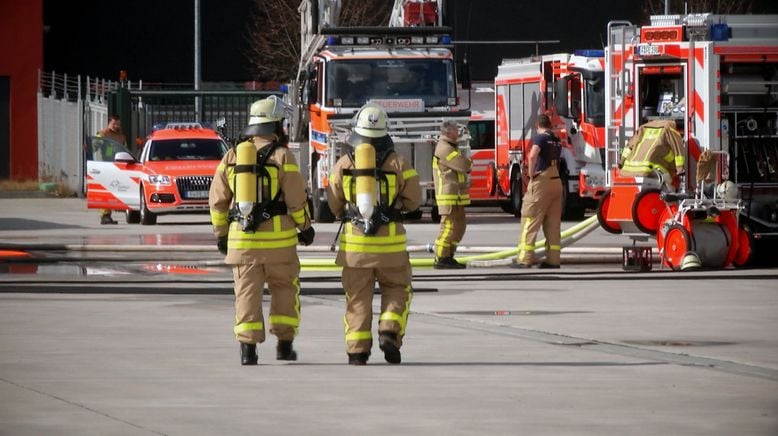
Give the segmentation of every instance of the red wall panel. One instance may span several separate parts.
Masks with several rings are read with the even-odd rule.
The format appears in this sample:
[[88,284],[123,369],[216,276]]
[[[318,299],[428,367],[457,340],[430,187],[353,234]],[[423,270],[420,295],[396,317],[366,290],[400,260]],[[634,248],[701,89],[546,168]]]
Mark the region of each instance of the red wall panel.
[[38,179],[37,109],[37,88],[38,70],[43,68],[43,0],[1,0],[0,5],[0,75],[10,77],[10,174],[12,179]]

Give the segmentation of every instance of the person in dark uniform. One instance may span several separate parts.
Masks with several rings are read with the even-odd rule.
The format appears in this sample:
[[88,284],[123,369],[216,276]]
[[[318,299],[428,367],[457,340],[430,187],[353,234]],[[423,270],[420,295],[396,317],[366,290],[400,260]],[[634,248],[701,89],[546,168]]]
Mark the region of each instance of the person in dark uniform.
[[529,268],[535,263],[534,253],[537,234],[542,226],[545,237],[546,260],[540,264],[538,268],[560,268],[561,235],[562,186],[558,169],[558,164],[561,153],[561,147],[560,140],[552,133],[550,118],[544,114],[538,116],[537,132],[532,138],[532,144],[529,155],[528,169],[530,180],[523,201],[521,213],[522,217],[522,230],[516,267],[521,268]]

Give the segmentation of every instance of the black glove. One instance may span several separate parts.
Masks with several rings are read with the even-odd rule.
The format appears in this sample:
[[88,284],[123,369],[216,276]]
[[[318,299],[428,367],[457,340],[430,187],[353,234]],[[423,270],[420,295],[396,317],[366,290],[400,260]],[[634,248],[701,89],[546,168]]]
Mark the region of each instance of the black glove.
[[303,230],[298,233],[298,242],[303,245],[307,246],[313,243],[315,235],[315,231],[313,227],[310,227],[304,230]]
[[217,238],[217,248],[220,253],[224,255],[226,255],[228,250],[227,243],[228,237],[226,234],[225,236],[221,236]]

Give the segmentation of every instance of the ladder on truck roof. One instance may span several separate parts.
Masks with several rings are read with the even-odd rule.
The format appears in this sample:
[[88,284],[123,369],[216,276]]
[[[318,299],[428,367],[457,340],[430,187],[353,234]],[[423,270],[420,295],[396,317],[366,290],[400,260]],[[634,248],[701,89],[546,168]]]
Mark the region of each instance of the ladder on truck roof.
[[633,133],[626,131],[625,125],[627,109],[625,105],[625,97],[634,92],[632,88],[634,79],[627,70],[627,58],[633,45],[639,37],[639,28],[628,21],[610,21],[608,25],[608,44],[606,50],[606,77],[608,81],[606,92],[608,120],[606,127],[606,141],[605,160],[606,186],[612,185],[610,168],[618,163],[619,154],[626,141],[627,135]]

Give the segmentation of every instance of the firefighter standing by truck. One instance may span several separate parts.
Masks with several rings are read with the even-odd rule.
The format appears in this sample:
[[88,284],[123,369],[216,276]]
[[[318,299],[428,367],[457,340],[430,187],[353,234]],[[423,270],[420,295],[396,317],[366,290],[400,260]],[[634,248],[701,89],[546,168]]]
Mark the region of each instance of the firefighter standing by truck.
[[435,269],[462,269],[467,266],[458,262],[453,258],[458,245],[464,235],[466,227],[465,206],[470,205],[468,175],[472,168],[472,160],[462,155],[457,146],[458,132],[458,127],[455,121],[445,121],[441,127],[441,135],[434,152],[433,161],[433,173],[435,188],[435,198],[439,213],[441,217],[440,231],[435,243]]
[[393,143],[387,131],[387,116],[383,109],[375,105],[367,104],[356,113],[348,141],[354,150],[339,159],[332,170],[327,195],[331,211],[345,221],[336,263],[343,267],[342,282],[346,295],[345,335],[349,365],[363,365],[367,363],[372,347],[372,301],[376,279],[381,291],[381,311],[378,328],[378,342],[387,362],[397,364],[401,362],[400,349],[405,333],[412,294],[411,283],[411,267],[406,247],[406,233],[401,221],[401,213],[416,210],[421,203],[421,188],[417,172],[404,158],[394,151]]
[[255,102],[251,107],[249,124],[243,134],[249,138],[227,153],[217,168],[210,190],[209,199],[212,220],[219,250],[226,255],[225,262],[233,266],[236,318],[233,332],[240,343],[242,365],[256,365],[258,360],[256,345],[265,341],[265,327],[262,309],[263,287],[266,282],[272,296],[269,314],[270,332],[278,337],[277,360],[296,360],[297,355],[292,346],[300,321],[299,278],[300,264],[296,249],[297,242],[307,245],[313,242],[315,232],[311,226],[304,180],[294,157],[279,139],[283,135],[281,121],[285,114],[285,104],[275,96]]
[[521,212],[522,220],[522,232],[519,244],[519,254],[515,266],[519,268],[530,268],[535,262],[534,253],[537,234],[542,226],[546,241],[546,259],[538,268],[559,268],[560,263],[561,239],[562,187],[558,166],[561,153],[560,141],[552,132],[550,118],[544,114],[538,115],[537,132],[533,137],[528,162],[528,170],[530,179],[524,199]]

